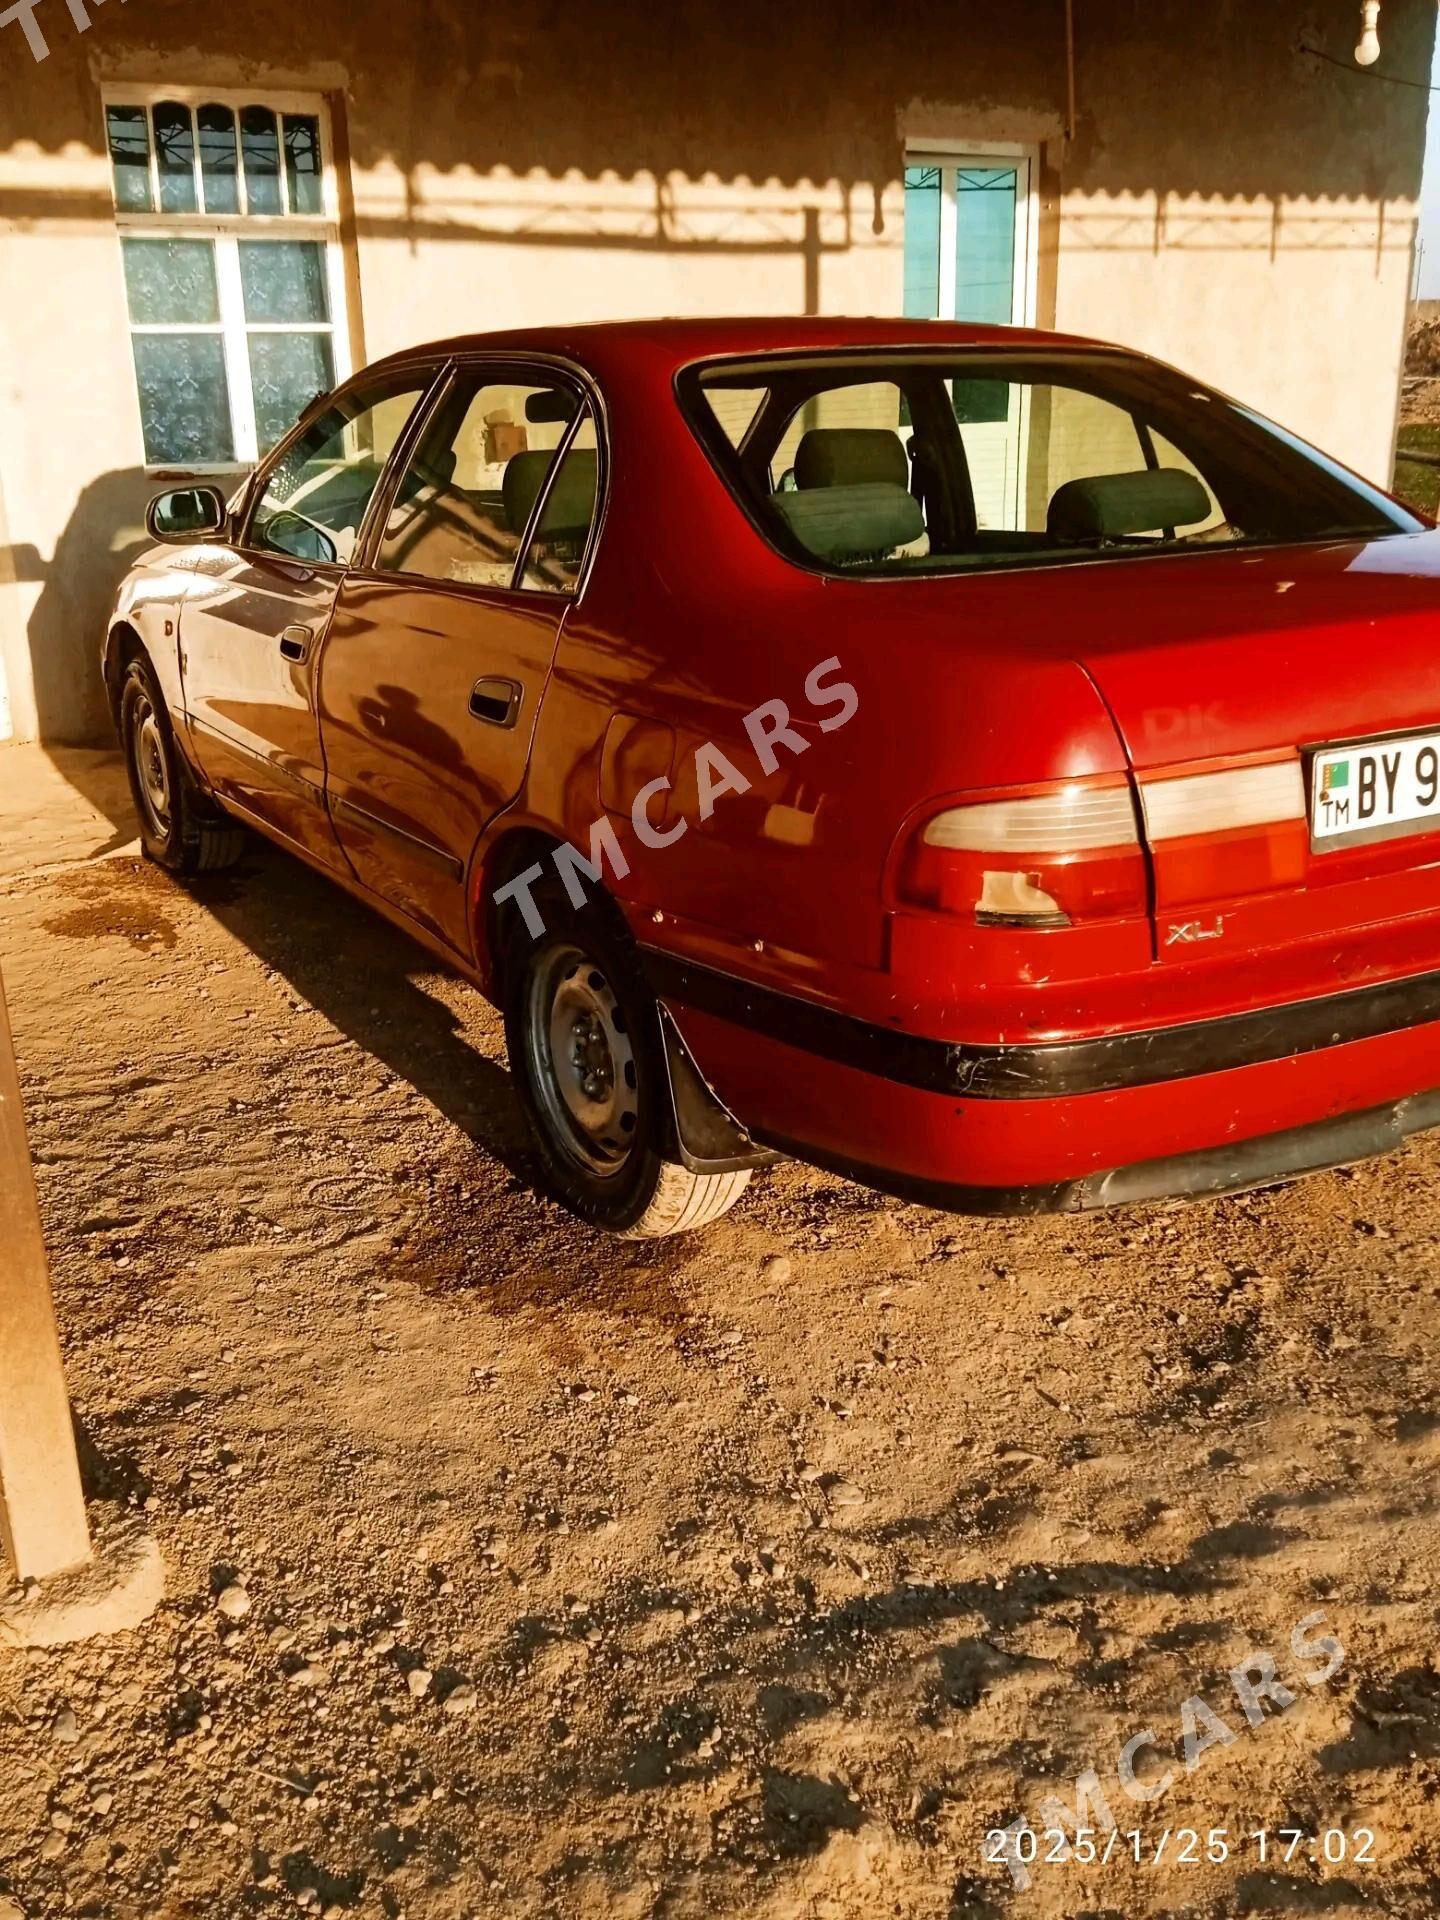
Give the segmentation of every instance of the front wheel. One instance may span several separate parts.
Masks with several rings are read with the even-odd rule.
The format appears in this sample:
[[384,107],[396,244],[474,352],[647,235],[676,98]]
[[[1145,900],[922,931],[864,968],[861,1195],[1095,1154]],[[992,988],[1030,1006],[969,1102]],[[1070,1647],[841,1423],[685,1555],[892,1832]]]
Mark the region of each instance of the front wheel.
[[197,790],[176,745],[167,711],[148,660],[138,654],[127,666],[120,696],[119,728],[133,800],[140,819],[142,844],[147,855],[162,867],[182,875],[215,870],[232,865],[244,852],[244,831],[209,806]]
[[749,1169],[717,1174],[694,1173],[669,1156],[668,1095],[657,1004],[645,986],[627,937],[593,904],[577,912],[560,889],[537,888],[534,897],[546,930],[536,938],[517,922],[509,946],[506,970],[506,1025],[511,1064],[550,1184],[577,1215],[623,1237],[659,1237],[706,1225],[730,1209],[748,1185]]

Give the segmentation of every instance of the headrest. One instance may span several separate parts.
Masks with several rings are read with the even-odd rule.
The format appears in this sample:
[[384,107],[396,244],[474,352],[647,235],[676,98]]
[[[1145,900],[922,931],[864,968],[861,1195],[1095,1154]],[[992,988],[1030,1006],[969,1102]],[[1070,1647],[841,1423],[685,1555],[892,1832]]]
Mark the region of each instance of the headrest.
[[1078,542],[1114,538],[1193,525],[1208,518],[1212,505],[1206,489],[1196,476],[1179,469],[1159,468],[1073,480],[1062,485],[1051,498],[1047,519],[1048,533],[1059,540]]
[[[544,518],[544,531],[549,534],[584,531],[593,517],[598,483],[598,461],[595,449],[574,449],[568,454],[547,502]],[[512,531],[523,534],[555,457],[554,450],[537,450],[516,455],[507,463],[501,484],[507,521]]]
[[909,488],[909,468],[905,445],[892,429],[814,428],[803,433],[793,462],[797,488],[804,489],[885,482]]
[[553,423],[570,421],[578,410],[580,403],[579,396],[567,389],[553,389],[529,394],[524,405],[525,419],[531,423]]
[[866,484],[821,487],[806,491],[783,492],[772,495],[772,503],[798,542],[818,559],[843,562],[883,556],[921,537],[925,529],[920,505],[904,486],[884,481]]

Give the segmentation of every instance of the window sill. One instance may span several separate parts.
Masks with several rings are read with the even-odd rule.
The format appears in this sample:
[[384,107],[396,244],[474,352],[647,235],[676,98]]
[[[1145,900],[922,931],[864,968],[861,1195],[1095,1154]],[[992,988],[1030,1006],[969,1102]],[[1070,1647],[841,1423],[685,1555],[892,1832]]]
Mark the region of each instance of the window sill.
[[255,462],[231,462],[227,463],[200,463],[189,465],[171,463],[161,464],[143,464],[142,471],[146,479],[165,480],[184,480],[214,476],[242,476],[254,471]]

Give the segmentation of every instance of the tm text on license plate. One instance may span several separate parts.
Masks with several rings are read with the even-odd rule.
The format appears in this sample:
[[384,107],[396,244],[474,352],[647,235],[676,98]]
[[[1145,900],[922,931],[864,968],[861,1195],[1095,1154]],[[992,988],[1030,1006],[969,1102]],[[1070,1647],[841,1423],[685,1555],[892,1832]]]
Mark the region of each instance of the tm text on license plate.
[[1440,829],[1440,732],[1428,734],[1323,748],[1314,755],[1311,777],[1311,837],[1316,850]]

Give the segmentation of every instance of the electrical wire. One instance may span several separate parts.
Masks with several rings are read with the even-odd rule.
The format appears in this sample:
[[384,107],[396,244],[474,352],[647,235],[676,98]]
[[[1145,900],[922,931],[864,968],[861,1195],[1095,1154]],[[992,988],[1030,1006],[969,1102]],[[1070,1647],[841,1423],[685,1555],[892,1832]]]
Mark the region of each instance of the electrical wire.
[[1332,55],[1318,48],[1301,41],[1297,51],[1310,55],[1331,65],[1353,77],[1400,86],[1427,93],[1440,93],[1440,87],[1408,78],[1380,73],[1372,69],[1357,67],[1350,62]]

